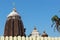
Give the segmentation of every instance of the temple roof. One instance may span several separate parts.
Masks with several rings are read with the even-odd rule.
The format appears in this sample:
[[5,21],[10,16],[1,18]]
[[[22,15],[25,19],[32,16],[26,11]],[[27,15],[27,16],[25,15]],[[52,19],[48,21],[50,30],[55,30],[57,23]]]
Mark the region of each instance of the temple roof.
[[16,8],[13,8],[12,12],[6,17],[15,16],[19,16],[18,11],[17,13]]
[[39,32],[37,30],[35,26],[31,34],[29,35],[32,36],[40,36]]
[[44,31],[42,35],[42,37],[48,37],[48,34]]

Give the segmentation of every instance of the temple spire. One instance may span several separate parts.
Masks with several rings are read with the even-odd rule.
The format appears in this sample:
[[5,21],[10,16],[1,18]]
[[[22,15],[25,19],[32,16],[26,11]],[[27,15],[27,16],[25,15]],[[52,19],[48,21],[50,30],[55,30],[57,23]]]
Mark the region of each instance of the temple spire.
[[40,36],[40,34],[36,28],[36,26],[34,26],[34,28],[32,32],[29,36],[36,36],[36,37]]
[[11,3],[13,4],[13,11],[17,12],[16,11],[16,9],[15,2]]
[[13,2],[13,7],[16,8],[15,6],[15,2]]
[[13,7],[13,10],[16,11],[15,2],[12,3]]
[[34,30],[37,30],[36,27],[37,26],[34,26]]
[[14,12],[17,12],[15,6],[13,9]]
[[21,16],[20,17],[18,11],[17,13],[15,6],[12,11],[11,11],[7,17],[8,17],[5,25],[4,36],[26,36],[25,33],[25,29],[22,21]]

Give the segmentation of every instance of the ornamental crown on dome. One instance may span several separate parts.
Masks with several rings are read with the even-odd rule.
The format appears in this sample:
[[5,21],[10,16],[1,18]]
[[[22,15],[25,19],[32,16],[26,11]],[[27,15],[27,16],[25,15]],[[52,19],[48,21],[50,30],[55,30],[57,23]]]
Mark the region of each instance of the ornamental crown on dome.
[[6,17],[15,16],[19,16],[18,11],[17,13],[16,8],[13,8],[12,12]]

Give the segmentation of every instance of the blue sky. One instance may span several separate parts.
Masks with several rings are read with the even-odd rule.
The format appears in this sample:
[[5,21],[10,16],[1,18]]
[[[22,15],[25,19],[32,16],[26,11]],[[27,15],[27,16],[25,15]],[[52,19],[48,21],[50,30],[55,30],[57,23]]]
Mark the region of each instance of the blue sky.
[[26,29],[26,35],[28,36],[32,31],[35,25],[40,34],[42,34],[45,29],[46,32],[49,36],[58,37],[60,36],[60,33],[56,31],[55,33],[52,27],[51,29],[51,24],[52,24],[51,20],[52,16],[57,15],[60,17],[60,13],[58,12],[60,9],[60,0],[0,0],[0,35],[3,35],[4,33],[4,29],[7,17],[7,16],[12,10],[14,6],[13,7],[13,2],[15,2],[15,6],[17,10],[18,11],[20,16],[21,16],[24,26]]

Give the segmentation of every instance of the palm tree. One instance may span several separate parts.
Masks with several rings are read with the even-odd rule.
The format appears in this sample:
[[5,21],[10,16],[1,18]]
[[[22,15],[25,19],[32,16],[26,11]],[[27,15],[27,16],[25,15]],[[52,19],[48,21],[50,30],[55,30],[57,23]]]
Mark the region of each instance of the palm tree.
[[51,20],[52,20],[53,25],[52,23],[51,27],[53,27],[54,24],[54,32],[56,27],[57,31],[59,31],[60,33],[60,18],[56,15],[54,15]]

